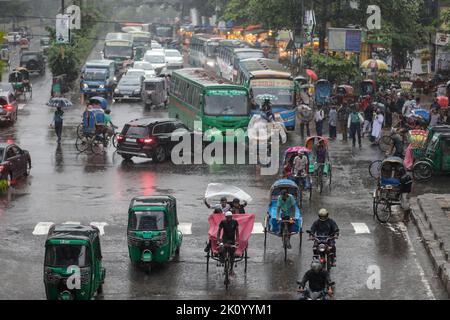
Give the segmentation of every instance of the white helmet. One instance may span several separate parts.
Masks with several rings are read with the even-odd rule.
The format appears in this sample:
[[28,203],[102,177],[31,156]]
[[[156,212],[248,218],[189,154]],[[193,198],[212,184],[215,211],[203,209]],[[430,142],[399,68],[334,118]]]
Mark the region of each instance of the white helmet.
[[228,211],[225,213],[225,217],[228,217],[233,215],[231,211]]
[[327,220],[329,215],[329,211],[328,213],[327,209],[322,208],[321,210],[320,208],[318,215],[321,221],[322,220]]

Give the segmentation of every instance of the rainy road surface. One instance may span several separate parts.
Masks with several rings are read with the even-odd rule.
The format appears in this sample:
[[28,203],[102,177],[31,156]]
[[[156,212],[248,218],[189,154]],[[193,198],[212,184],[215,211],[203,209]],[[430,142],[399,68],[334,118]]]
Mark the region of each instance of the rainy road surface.
[[[266,250],[261,229],[268,201],[268,190],[278,176],[261,176],[258,166],[215,166],[199,165],[176,166],[170,163],[156,164],[143,159],[127,164],[111,149],[103,156],[90,156],[78,153],[75,148],[76,127],[79,123],[83,108],[79,105],[66,111],[62,145],[57,147],[55,134],[49,127],[53,112],[46,104],[50,90],[50,72],[43,78],[32,78],[34,98],[20,110],[18,122],[12,127],[0,127],[0,141],[13,141],[31,153],[33,167],[30,178],[21,181],[0,199],[0,281],[0,299],[46,299],[43,281],[44,235],[40,234],[47,223],[75,222],[103,226],[104,234],[101,239],[106,277],[102,299],[292,299],[296,297],[296,280],[308,270],[312,255],[311,244],[304,235],[303,247],[300,251],[298,237],[292,239],[293,248],[288,252],[288,261],[284,263],[280,238],[269,235]],[[314,193],[312,202],[306,201],[303,212],[305,230],[310,228],[320,208],[326,207],[340,226],[341,236],[337,242],[338,264],[331,274],[336,284],[336,299],[444,299],[448,298],[434,273],[413,225],[395,223],[382,226],[373,219],[371,193],[375,184],[368,176],[368,164],[379,156],[377,150],[367,145],[353,154],[349,145],[338,141],[331,144],[331,154],[334,170],[331,192],[327,189],[322,196]],[[205,208],[202,199],[207,186],[211,181],[239,186],[254,198],[247,211],[256,214],[256,223],[249,245],[249,258],[248,272],[244,275],[243,264],[239,264],[228,292],[224,288],[221,268],[212,263],[207,275],[204,248],[207,239],[209,210]],[[130,199],[136,195],[170,194],[177,198],[179,220],[185,233],[179,259],[154,268],[149,276],[129,263],[126,239],[127,211]],[[138,103],[118,103],[111,106],[113,121],[121,127],[129,120],[146,116],[159,117],[166,115],[164,111],[147,111]],[[367,286],[373,270],[380,272],[380,287]],[[444,181],[436,181],[423,189],[427,191],[443,192]],[[291,134],[289,146],[301,143],[297,137]]]

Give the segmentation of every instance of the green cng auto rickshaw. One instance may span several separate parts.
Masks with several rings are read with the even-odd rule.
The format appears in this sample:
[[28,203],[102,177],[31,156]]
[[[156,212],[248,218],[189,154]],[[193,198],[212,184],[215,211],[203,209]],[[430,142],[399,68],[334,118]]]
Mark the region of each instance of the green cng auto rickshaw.
[[151,272],[151,267],[153,263],[162,263],[170,260],[179,254],[182,241],[182,233],[178,229],[178,223],[176,203],[176,199],[171,196],[140,196],[132,199],[129,207],[127,235],[129,255],[132,263],[143,267],[147,272]]
[[96,293],[101,294],[105,276],[105,270],[102,265],[102,258],[99,235],[99,229],[93,226],[69,225],[55,225],[50,228],[45,245],[44,282],[47,299],[52,300],[89,300],[93,298]]
[[435,133],[434,134],[425,147],[425,152],[424,157],[414,162],[413,169],[414,178],[418,180],[425,180],[430,179],[433,175],[433,173],[446,174],[450,174],[450,132],[444,132]]

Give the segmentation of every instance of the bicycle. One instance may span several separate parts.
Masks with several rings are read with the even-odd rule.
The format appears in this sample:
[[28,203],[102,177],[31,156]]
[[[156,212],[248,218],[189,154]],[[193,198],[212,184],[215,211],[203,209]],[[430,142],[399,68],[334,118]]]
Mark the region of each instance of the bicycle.
[[[299,188],[299,205],[301,209],[303,206],[303,191],[307,190],[309,190],[305,188],[306,184],[306,179],[308,179],[310,178],[306,175],[302,173],[300,176],[295,176],[296,181]],[[312,186],[310,182],[309,191],[309,200],[313,199],[312,198]]]
[[219,243],[219,246],[221,249],[222,254],[224,254],[223,262],[224,268],[224,284],[227,291],[230,283],[229,277],[231,272],[231,262],[231,257],[230,250],[232,249],[236,249],[238,245],[233,245],[229,244]]
[[293,224],[294,224],[294,220],[291,218],[287,219],[283,219],[280,221],[281,227],[281,235],[284,253],[284,260],[286,263],[287,259],[287,251],[289,247],[290,243],[290,237],[292,234],[289,230],[289,226]]

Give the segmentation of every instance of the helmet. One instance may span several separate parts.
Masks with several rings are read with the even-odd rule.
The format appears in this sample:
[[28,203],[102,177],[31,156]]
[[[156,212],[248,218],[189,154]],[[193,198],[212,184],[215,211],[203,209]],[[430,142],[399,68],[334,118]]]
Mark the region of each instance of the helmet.
[[322,265],[319,261],[315,260],[313,262],[312,260],[311,267],[311,271],[312,269],[315,273],[319,273],[322,269]]
[[228,211],[225,213],[225,217],[231,217],[232,216],[232,212],[230,211]]
[[321,221],[322,220],[327,220],[329,215],[329,213],[326,209],[322,208],[324,209],[320,209],[318,215]]

